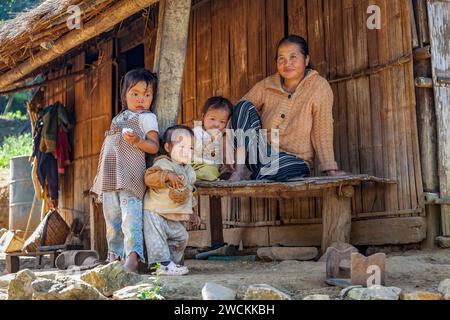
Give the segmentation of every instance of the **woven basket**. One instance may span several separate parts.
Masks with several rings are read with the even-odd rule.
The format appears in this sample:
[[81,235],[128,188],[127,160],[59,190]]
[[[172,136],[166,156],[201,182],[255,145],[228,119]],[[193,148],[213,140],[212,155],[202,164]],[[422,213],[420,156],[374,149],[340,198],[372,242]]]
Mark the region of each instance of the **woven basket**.
[[38,247],[40,246],[63,245],[69,233],[70,229],[68,225],[56,210],[50,210],[46,215],[37,228],[33,233],[25,242],[23,247],[23,251],[28,252],[36,252]]

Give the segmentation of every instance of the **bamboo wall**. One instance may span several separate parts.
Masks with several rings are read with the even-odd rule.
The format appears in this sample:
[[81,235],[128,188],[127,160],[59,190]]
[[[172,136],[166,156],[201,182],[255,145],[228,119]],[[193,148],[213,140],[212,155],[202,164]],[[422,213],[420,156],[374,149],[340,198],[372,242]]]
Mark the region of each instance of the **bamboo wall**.
[[[105,131],[109,128],[112,110],[111,92],[112,88],[111,82],[112,78],[112,40],[99,44],[99,60],[95,61],[96,68],[87,74],[59,81],[54,85],[47,87],[45,91],[46,100],[48,104],[60,101],[68,108],[74,111],[76,120],[74,131],[74,141],[73,160],[72,164],[66,167],[65,173],[60,179],[59,207],[60,211],[67,222],[71,224],[72,218],[79,218],[89,226],[89,191],[96,173],[99,154]],[[66,62],[72,66],[70,70],[66,67],[49,73],[49,79],[82,70],[86,67],[85,53],[82,53]],[[103,81],[99,79],[111,79]]]
[[[332,83],[335,99],[333,111],[335,132],[334,141],[337,162],[343,170],[353,173],[365,173],[399,180],[398,185],[389,189],[366,183],[357,190],[353,203],[354,218],[392,217],[417,215],[422,209],[421,201],[422,185],[416,119],[412,63],[411,4],[409,0],[390,1],[346,0],[206,0],[194,2],[191,18],[183,95],[182,122],[190,124],[200,118],[201,107],[205,100],[212,95],[225,95],[235,103],[257,82],[276,71],[275,52],[277,41],[287,33],[302,34],[309,42],[312,62],[317,70]],[[224,219],[229,226],[272,225],[279,219],[285,224],[299,224],[321,222],[321,200],[222,199]],[[367,8],[371,3],[381,7],[382,30],[372,30],[366,28]],[[368,74],[360,77],[351,77],[359,73]]]

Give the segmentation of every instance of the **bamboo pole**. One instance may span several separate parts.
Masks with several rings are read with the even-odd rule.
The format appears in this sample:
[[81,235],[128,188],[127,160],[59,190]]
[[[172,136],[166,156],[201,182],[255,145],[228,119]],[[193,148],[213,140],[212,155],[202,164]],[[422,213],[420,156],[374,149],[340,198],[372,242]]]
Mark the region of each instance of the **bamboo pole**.
[[159,125],[160,132],[164,132],[169,127],[177,123],[178,115],[181,108],[181,96],[183,75],[186,56],[187,40],[188,36],[191,0],[164,0],[164,13],[159,13],[159,18],[163,14],[163,24],[158,26],[163,29],[161,30],[160,43],[155,44],[159,51],[155,53],[155,57],[159,57],[155,64],[158,68],[158,72],[159,88],[155,107],[153,111],[157,116]]
[[[437,162],[437,139],[434,103],[433,91],[426,87],[417,85],[417,78],[428,79],[431,75],[431,60],[429,59],[415,59],[414,66],[414,74],[416,78],[416,96],[418,131],[420,150],[420,157],[422,170],[423,184],[424,192],[439,192],[439,184]],[[431,204],[426,204],[427,230],[427,237],[423,243],[424,248],[435,248],[435,239],[440,233],[440,210],[439,206]],[[420,33],[423,34],[424,30],[420,30]],[[433,88],[433,83],[430,87]]]
[[100,14],[97,18],[92,20],[85,24],[82,29],[78,30],[75,29],[59,39],[49,50],[43,51],[6,73],[0,77],[0,88],[3,88],[22,78],[38,68],[53,60],[86,41],[100,34],[135,13],[157,2],[157,0],[122,0],[106,11]]
[[[442,39],[447,39],[450,35],[450,27],[446,22],[450,17],[450,3],[443,1],[436,1],[432,2],[428,2],[428,11],[432,58],[432,71],[434,83],[435,104],[437,128],[438,158],[438,172],[440,188],[440,197],[450,197],[450,130],[448,124],[448,119],[450,119],[450,110],[448,107],[450,103],[450,89],[443,84],[443,82],[439,82],[439,77],[446,77],[449,73],[450,61],[449,57],[450,51],[450,46],[448,42]],[[441,224],[443,236],[450,237],[450,205],[443,204],[441,207]]]

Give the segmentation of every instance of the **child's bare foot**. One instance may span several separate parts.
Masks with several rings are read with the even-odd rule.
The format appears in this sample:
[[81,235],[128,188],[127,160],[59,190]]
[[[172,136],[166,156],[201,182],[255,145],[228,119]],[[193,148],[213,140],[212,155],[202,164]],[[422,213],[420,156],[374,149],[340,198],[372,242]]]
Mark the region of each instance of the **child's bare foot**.
[[250,172],[246,166],[247,165],[239,164],[235,166],[237,167],[236,168],[234,172],[233,172],[229,178],[230,181],[239,181],[249,179],[251,173]]
[[138,257],[136,253],[134,252],[132,252],[127,258],[124,265],[125,270],[129,272],[137,273],[138,271]]
[[114,262],[119,260],[119,258],[116,254],[112,253],[109,253],[108,258],[109,263]]

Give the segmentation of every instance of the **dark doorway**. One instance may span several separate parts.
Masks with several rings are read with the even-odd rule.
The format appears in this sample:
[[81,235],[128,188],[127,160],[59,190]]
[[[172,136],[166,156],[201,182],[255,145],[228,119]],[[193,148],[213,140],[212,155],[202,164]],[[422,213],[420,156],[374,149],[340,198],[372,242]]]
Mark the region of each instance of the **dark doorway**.
[[113,102],[112,111],[113,117],[121,111],[120,90],[121,81],[127,72],[134,69],[139,68],[145,67],[144,52],[145,52],[143,43],[126,51],[122,52],[116,52],[116,62],[113,66]]

